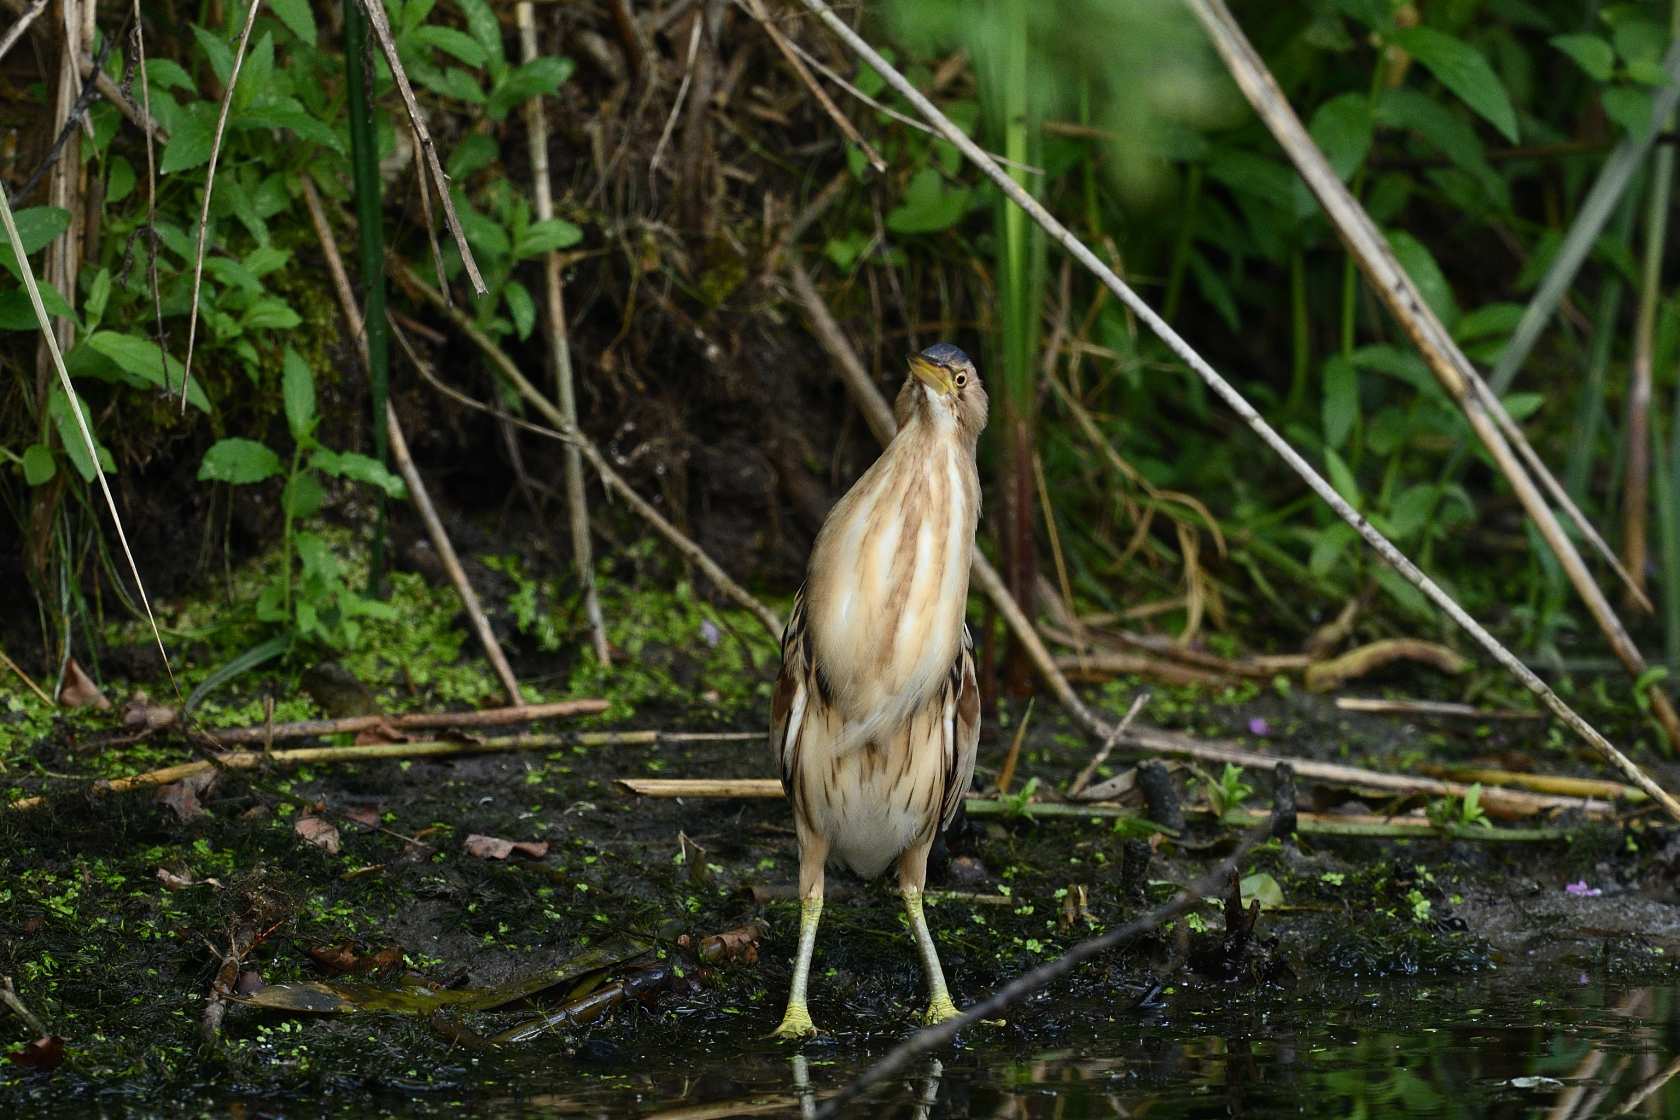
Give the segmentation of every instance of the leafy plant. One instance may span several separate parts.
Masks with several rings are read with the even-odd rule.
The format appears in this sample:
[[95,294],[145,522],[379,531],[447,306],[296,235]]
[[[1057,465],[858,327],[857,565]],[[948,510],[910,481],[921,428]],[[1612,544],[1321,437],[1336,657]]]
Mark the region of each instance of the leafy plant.
[[1242,781],[1243,768],[1227,763],[1218,781],[1198,766],[1195,771],[1205,792],[1210,808],[1216,817],[1222,819],[1232,810],[1238,808],[1245,799],[1253,793],[1253,787]]
[[405,483],[372,458],[352,452],[336,452],[321,446],[314,434],[320,422],[313,375],[301,357],[289,347],[285,350],[282,392],[286,419],[294,444],[289,468],[275,451],[257,441],[236,437],[221,439],[204,454],[198,479],[250,486],[284,474],[286,480],[279,496],[284,519],[280,570],[259,596],[254,610],[259,621],[278,624],[301,639],[335,647],[354,646],[361,630],[358,618],[394,619],[390,606],[357,593],[345,581],[345,565],[320,535],[302,530],[299,524],[318,513],[327,495],[318,475],[340,477],[377,487],[391,498],[406,497]]
[[1454,797],[1441,798],[1431,803],[1426,810],[1427,818],[1434,827],[1443,831],[1451,832],[1460,827],[1479,826],[1485,828],[1493,827],[1491,822],[1479,805],[1482,788],[1479,782],[1469,787],[1462,799]]
[[1039,785],[1039,780],[1035,777],[1028,780],[1017,793],[1000,793],[997,798],[1004,806],[1004,816],[1013,817],[1024,815]]

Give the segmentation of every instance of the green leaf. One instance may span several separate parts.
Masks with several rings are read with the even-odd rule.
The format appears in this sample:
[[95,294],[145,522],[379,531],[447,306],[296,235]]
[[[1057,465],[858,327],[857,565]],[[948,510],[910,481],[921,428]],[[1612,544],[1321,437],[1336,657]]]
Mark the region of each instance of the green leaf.
[[240,317],[240,326],[246,330],[289,330],[301,324],[303,319],[283,300],[274,296],[262,296]]
[[236,126],[239,130],[288,128],[300,139],[318,143],[340,154],[346,154],[347,150],[343,140],[333,128],[310,114],[295,98],[279,98],[243,114]]
[[1496,302],[1477,309],[1464,315],[1453,328],[1453,337],[1460,343],[1493,335],[1509,335],[1522,319],[1525,309],[1523,305],[1509,302]]
[[225,87],[232,73],[234,62],[232,47],[217,34],[193,23],[191,29],[200,49],[210,64],[213,72],[219,83]]
[[1360,508],[1361,498],[1357,482],[1351,470],[1339,454],[1332,448],[1326,447],[1325,456],[1328,479],[1333,487],[1341,497],[1356,509]]
[[1284,905],[1284,897],[1280,887],[1274,877],[1265,873],[1258,873],[1242,878],[1239,885],[1242,905],[1246,910],[1251,901],[1258,900],[1262,910],[1273,909]]
[[1507,91],[1485,58],[1467,43],[1437,29],[1419,26],[1390,32],[1390,40],[1408,52],[1454,94],[1491,123],[1514,145],[1520,139],[1514,110]]
[[324,503],[326,494],[324,489],[311,473],[302,472],[292,477],[282,491],[281,510],[289,509],[294,520],[306,518],[317,512]]
[[1358,93],[1346,93],[1322,103],[1315,112],[1309,130],[1313,140],[1321,150],[1335,172],[1344,182],[1348,181],[1364,160],[1372,141],[1376,122],[1368,98]]
[[317,26],[308,0],[268,0],[268,7],[282,23],[298,38],[312,47],[317,45]]
[[1419,619],[1429,620],[1434,618],[1434,608],[1426,596],[1393,568],[1384,565],[1373,568],[1372,577],[1385,593],[1405,612]]
[[[55,384],[49,389],[48,412],[58,431],[67,456],[86,482],[92,482],[98,473],[89,457],[86,443],[71,408],[70,401],[59,385]],[[115,462],[109,451],[95,437],[94,444],[98,456],[99,466],[109,473],[115,473]],[[92,411],[78,395],[77,399],[82,416],[92,435]]]
[[42,485],[56,476],[57,470],[55,461],[49,449],[44,444],[34,444],[26,449],[22,458],[26,482],[32,487]]
[[501,62],[504,57],[501,28],[490,6],[483,0],[456,0],[456,6],[465,18],[469,34],[484,48],[487,62]]
[[576,66],[567,58],[539,57],[521,65],[495,85],[487,106],[487,115],[493,120],[502,120],[513,109],[532,97],[553,95],[571,75]]
[[514,246],[513,252],[515,259],[523,260],[538,256],[550,251],[568,248],[579,243],[583,237],[583,231],[576,226],[561,219],[551,219],[531,224],[525,229]]
[[1650,128],[1652,121],[1652,96],[1646,91],[1629,87],[1618,86],[1602,90],[1600,100],[1606,115],[1623,127],[1630,136],[1642,138]]
[[247,272],[254,277],[261,278],[285,266],[290,260],[292,255],[290,251],[271,246],[262,246],[249,253],[241,263]]
[[1390,527],[1396,539],[1405,540],[1423,528],[1432,515],[1439,499],[1439,489],[1432,483],[1419,483],[1410,486],[1396,497],[1391,506],[1388,518]]
[[318,420],[315,389],[312,374],[307,364],[293,348],[289,346],[284,350],[283,363],[282,394],[288,427],[294,439],[301,444],[310,443]]
[[219,115],[219,106],[209,101],[195,101],[186,106],[177,116],[172,128],[169,142],[165,148],[159,168],[160,175],[167,175],[201,166],[208,162],[212,151],[215,126]]
[[[39,320],[26,290],[21,287],[0,293],[0,330],[31,331],[39,329]],[[56,288],[45,285],[38,285],[43,305],[50,316],[60,316],[75,321],[76,317],[73,311]]]
[[1509,208],[1509,189],[1505,181],[1485,159],[1484,145],[1470,124],[1440,103],[1415,90],[1395,89],[1384,92],[1379,99],[1376,112],[1378,121],[1388,127],[1409,129],[1426,140],[1462,170],[1476,179],[1491,199],[1502,208]]
[[[148,58],[146,66],[149,85],[163,90],[178,89],[191,93],[196,93],[196,84],[189,73],[181,66],[172,60],[164,58]],[[154,115],[157,107],[154,103]]]
[[90,286],[89,293],[84,302],[85,327],[89,330],[96,329],[107,307],[112,288],[110,269],[101,267]]
[[377,487],[394,500],[408,497],[406,486],[401,477],[392,473],[374,458],[351,452],[336,453],[322,448],[314,452],[309,461],[310,467],[336,477],[343,477]]
[[1611,45],[1599,37],[1589,34],[1569,34],[1556,36],[1549,40],[1551,45],[1567,54],[1593,79],[1600,82],[1608,82],[1613,74],[1615,58]]
[[284,467],[278,455],[264,444],[249,439],[234,437],[218,441],[207,450],[202,460],[197,479],[201,481],[217,481],[237,485],[253,484],[283,473]]
[[[31,255],[43,248],[69,228],[70,216],[68,211],[57,207],[39,206],[14,212],[14,219],[25,256]],[[0,228],[0,264],[21,281],[22,277],[10,239],[4,230]]]
[[905,193],[904,203],[886,216],[885,225],[894,232],[910,234],[939,232],[955,225],[966,215],[971,192],[966,188],[946,190],[941,174],[933,168],[924,168],[914,176]]
[[1446,327],[1451,330],[1457,322],[1460,313],[1451,287],[1429,249],[1405,230],[1393,230],[1386,234],[1389,243],[1402,267],[1417,287],[1422,297]]
[[494,138],[483,133],[470,133],[450,153],[446,167],[450,179],[458,182],[463,181],[499,158],[499,146]]
[[1321,578],[1327,575],[1336,567],[1348,545],[1358,539],[1356,531],[1347,523],[1339,521],[1319,532],[1310,554],[1308,566],[1309,574],[1315,578]]
[[1323,370],[1322,422],[1326,442],[1332,447],[1339,447],[1345,442],[1360,412],[1357,371],[1342,355],[1336,354],[1325,360]]
[[522,341],[529,337],[534,326],[536,314],[534,302],[528,290],[520,281],[509,281],[504,290],[504,301],[513,320],[518,338]]
[[488,61],[488,53],[478,41],[469,35],[455,29],[434,25],[417,27],[405,37],[406,42],[439,49],[469,66],[480,67]]
[[1235,300],[1224,280],[1199,251],[1192,250],[1188,259],[1189,267],[1203,298],[1216,309],[1233,332],[1239,332],[1241,328]]
[[[85,344],[92,350],[108,359],[126,373],[138,376],[153,386],[173,395],[180,394],[184,367],[172,355],[167,358],[167,378],[164,356],[156,341],[142,336],[106,331],[97,331],[88,337]],[[186,387],[187,401],[207,414],[211,411],[211,404],[196,379],[188,379]]]
[[122,202],[132,193],[137,180],[136,174],[132,165],[126,158],[120,155],[110,156],[108,164],[104,201],[107,206],[113,206]]
[[1512,419],[1520,421],[1532,415],[1545,405],[1547,398],[1544,393],[1524,392],[1508,394],[1501,398],[1501,404]]

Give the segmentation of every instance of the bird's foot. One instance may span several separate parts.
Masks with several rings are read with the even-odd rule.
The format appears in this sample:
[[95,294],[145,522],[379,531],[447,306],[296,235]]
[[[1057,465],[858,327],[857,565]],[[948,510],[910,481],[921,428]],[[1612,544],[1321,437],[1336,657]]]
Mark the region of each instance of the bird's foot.
[[930,1026],[959,1017],[960,1013],[948,995],[942,993],[933,999],[922,1018],[923,1026]]
[[769,1036],[782,1041],[802,1041],[815,1037],[818,1033],[805,1004],[789,1004],[780,1026]]

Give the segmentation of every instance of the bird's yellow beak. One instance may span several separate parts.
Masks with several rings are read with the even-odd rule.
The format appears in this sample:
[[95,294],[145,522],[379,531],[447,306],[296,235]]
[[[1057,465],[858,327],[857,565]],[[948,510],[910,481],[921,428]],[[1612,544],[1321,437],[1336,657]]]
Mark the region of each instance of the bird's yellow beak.
[[948,370],[944,367],[918,354],[912,354],[909,359],[910,372],[917,380],[940,396],[949,396],[956,394],[956,387]]

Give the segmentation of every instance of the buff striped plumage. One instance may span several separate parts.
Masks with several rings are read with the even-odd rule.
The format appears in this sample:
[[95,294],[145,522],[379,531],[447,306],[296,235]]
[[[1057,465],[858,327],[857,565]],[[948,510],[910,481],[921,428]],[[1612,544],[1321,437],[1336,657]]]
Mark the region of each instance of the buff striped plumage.
[[943,396],[913,377],[899,396],[899,434],[831,512],[814,545],[806,582],[784,635],[784,656],[772,716],[772,737],[804,850],[819,849],[862,874],[872,875],[950,818],[972,778],[980,715],[972,651],[964,621],[974,533],[981,507],[974,444],[987,416],[985,394],[964,356],[967,372],[960,392]]

